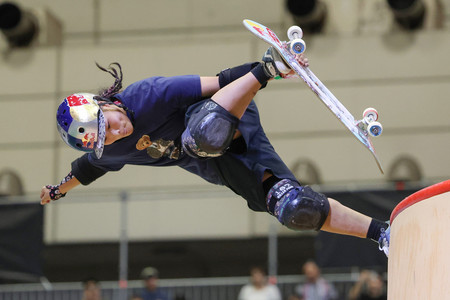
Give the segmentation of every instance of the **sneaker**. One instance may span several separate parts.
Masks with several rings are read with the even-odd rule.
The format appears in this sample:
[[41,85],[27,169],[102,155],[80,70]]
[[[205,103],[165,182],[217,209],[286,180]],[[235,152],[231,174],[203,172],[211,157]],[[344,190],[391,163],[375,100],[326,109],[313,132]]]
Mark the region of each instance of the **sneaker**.
[[285,63],[283,58],[280,55],[273,47],[269,47],[267,51],[265,53],[262,59],[264,65],[264,69],[267,75],[273,77],[277,77],[279,76],[284,77],[282,76],[291,72],[291,68]]
[[389,256],[389,252],[390,236],[390,226],[386,229],[382,228],[379,240],[378,239],[379,247],[380,251],[383,251],[387,257]]

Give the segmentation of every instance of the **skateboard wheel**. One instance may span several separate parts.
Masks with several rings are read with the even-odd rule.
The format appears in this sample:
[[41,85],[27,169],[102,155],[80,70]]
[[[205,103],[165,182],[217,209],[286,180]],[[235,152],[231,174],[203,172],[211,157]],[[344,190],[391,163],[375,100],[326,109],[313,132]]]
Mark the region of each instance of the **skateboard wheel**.
[[378,113],[376,109],[372,108],[368,108],[364,110],[363,114],[363,118],[368,121],[365,122],[370,122],[377,121],[378,119]]
[[306,45],[304,41],[302,39],[298,38],[299,39],[295,39],[290,42],[290,50],[292,54],[297,55],[302,53],[305,51]]
[[381,123],[377,122],[372,122],[368,124],[368,132],[371,136],[375,137],[380,136],[383,130]]
[[287,37],[288,35],[289,40],[300,39],[303,37],[303,33],[302,29],[298,26],[292,26],[288,29],[287,33]]

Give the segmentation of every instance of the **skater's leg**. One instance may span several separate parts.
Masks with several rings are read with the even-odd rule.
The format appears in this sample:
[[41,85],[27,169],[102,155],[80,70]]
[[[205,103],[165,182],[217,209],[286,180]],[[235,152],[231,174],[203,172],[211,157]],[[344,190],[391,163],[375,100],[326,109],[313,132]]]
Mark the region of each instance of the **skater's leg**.
[[353,236],[363,238],[367,238],[371,239],[379,244],[379,249],[383,251],[388,257],[389,250],[390,232],[388,223],[366,216],[343,205],[334,199],[328,198],[330,205],[330,211],[326,220],[321,229],[323,231],[340,234]]
[[369,217],[343,205],[337,201],[317,192],[306,186],[301,186],[296,182],[286,179],[280,180],[275,177],[270,177],[262,184],[271,186],[267,193],[266,199],[269,212],[277,217],[281,223],[291,229],[298,230],[310,229],[319,230],[340,234],[349,235],[364,238],[368,238],[378,241],[380,234],[387,228],[387,224],[383,222]]
[[[229,83],[225,80],[228,84],[221,88],[217,93],[212,96],[212,99],[232,114],[240,119],[251,101],[263,85],[276,76],[289,74],[293,71],[287,66],[279,54],[271,47],[270,47],[263,56],[262,62],[254,66],[249,73]],[[299,56],[298,59],[299,63],[306,66],[308,65],[308,60],[303,56]],[[234,76],[243,70],[242,68],[234,72],[222,73],[222,79],[231,75],[228,73],[234,73]]]
[[330,204],[330,208],[328,216],[325,222],[321,228],[322,231],[347,235],[350,235],[363,238],[366,238],[367,234],[372,218],[369,217],[351,209],[343,205],[337,201],[331,198],[327,198]]
[[[239,132],[236,131],[239,121],[243,116],[252,100],[259,90],[271,79],[283,72],[292,72],[284,63],[278,53],[271,48],[269,48],[263,57],[263,61],[255,64],[248,64],[225,70],[219,73],[219,86],[221,87],[201,109],[189,119],[186,130],[182,135],[182,142],[183,148],[188,155],[195,157],[216,157],[222,155],[229,146],[232,140],[240,136]],[[304,58],[299,58],[299,62],[305,64]],[[282,72],[279,67],[284,65],[286,67]]]
[[216,157],[222,155],[230,145],[231,141],[240,135],[236,132],[239,122],[254,97],[258,91],[268,80],[272,78],[264,69],[264,65],[260,62],[248,72],[242,76],[230,82],[213,95],[210,100],[207,100],[200,109],[189,118],[186,129],[182,135],[182,145],[185,152],[192,157]]
[[214,94],[211,98],[213,100],[218,104],[229,112],[236,117],[240,119],[243,115],[249,104],[261,87],[261,84],[251,72],[245,75],[227,85]]

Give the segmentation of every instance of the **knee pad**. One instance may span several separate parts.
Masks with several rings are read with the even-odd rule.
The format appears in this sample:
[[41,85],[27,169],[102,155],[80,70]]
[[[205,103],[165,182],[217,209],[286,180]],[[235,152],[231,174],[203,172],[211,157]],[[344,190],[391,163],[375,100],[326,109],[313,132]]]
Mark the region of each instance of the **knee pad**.
[[182,133],[182,142],[183,150],[189,155],[198,158],[198,157],[205,158],[216,157],[222,155],[230,145],[239,122],[239,119],[230,113],[212,100],[206,101],[198,112],[191,116],[188,122],[186,130]]
[[296,230],[319,230],[324,223],[328,215],[330,207],[328,199],[325,195],[316,192],[307,186],[300,186],[298,183],[288,179],[283,179],[272,187],[267,196],[267,203],[269,212],[275,216],[282,224],[291,229]]

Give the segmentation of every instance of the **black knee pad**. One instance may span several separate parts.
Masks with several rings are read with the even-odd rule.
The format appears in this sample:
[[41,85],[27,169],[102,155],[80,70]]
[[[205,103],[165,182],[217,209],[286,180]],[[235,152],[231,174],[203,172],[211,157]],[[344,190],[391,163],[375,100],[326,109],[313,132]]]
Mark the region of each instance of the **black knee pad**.
[[186,130],[182,133],[182,145],[185,152],[191,156],[204,158],[221,156],[229,146],[232,140],[239,122],[239,119],[230,113],[212,100],[206,101],[198,112],[191,116],[188,122]]
[[273,214],[282,224],[291,229],[296,230],[319,230],[324,223],[328,215],[330,207],[328,199],[325,195],[316,192],[307,186],[300,186],[298,183],[288,179],[284,179],[274,185],[267,195],[267,203],[269,212]]

